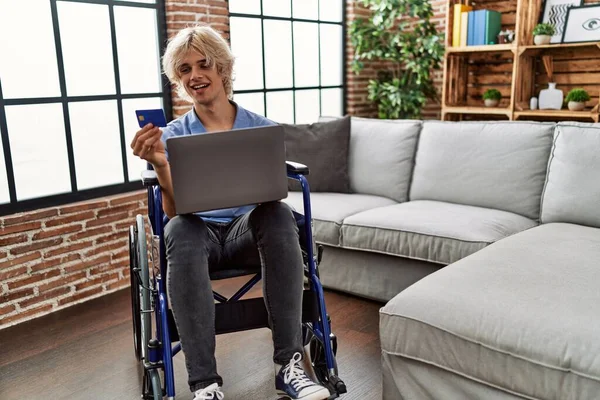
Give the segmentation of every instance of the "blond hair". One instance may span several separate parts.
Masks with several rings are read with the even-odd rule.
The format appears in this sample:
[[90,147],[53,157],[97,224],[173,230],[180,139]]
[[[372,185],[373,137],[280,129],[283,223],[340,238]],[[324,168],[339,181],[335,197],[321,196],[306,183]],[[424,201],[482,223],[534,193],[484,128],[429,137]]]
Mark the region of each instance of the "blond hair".
[[206,59],[207,66],[211,68],[216,65],[217,72],[222,78],[224,90],[230,100],[233,96],[233,90],[232,86],[234,57],[226,40],[216,31],[208,25],[200,24],[195,26],[182,29],[172,38],[169,41],[162,59],[163,70],[170,82],[176,85],[178,95],[185,99],[192,101],[181,82],[179,71],[183,59],[188,52],[192,50],[201,53]]

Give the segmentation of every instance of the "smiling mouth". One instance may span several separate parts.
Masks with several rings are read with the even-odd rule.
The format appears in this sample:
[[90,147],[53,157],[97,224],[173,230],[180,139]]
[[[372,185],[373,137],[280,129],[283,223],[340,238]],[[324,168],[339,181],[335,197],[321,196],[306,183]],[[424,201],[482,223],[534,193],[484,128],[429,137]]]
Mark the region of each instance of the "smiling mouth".
[[192,89],[197,90],[205,88],[209,86],[209,84],[198,84],[200,85],[195,85],[191,86]]

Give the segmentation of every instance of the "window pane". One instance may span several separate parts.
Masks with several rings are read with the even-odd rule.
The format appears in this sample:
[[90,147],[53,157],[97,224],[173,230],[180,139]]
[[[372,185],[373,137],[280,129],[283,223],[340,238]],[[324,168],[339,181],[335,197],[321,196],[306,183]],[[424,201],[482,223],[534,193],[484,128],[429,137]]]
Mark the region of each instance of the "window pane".
[[128,176],[129,181],[140,181],[140,177],[141,171],[145,170],[147,165],[145,161],[134,155],[130,145],[137,131],[140,129],[137,120],[135,113],[135,110],[142,109],[156,109],[163,108],[162,98],[141,98],[137,99],[126,99],[122,101],[126,149],[127,154]]
[[273,121],[279,123],[285,123],[294,124],[293,91],[283,91],[281,92],[271,92],[267,93],[267,117]]
[[343,93],[342,89],[321,89],[321,100],[322,108],[321,115],[326,116],[343,116],[342,112],[343,98]]
[[296,123],[299,124],[313,123],[318,121],[320,112],[319,99],[319,90],[300,90],[296,92]]
[[[0,0],[0,73],[4,98],[23,98],[60,96],[60,91],[55,44],[50,7],[50,2],[46,0],[17,1],[11,0]],[[24,27],[25,20],[28,28]]]
[[115,84],[111,37],[108,9],[107,5],[87,4],[61,1],[57,2],[63,58],[66,78],[67,92],[69,96],[86,95],[115,94]]
[[[38,105],[6,106],[6,113],[13,166],[15,177],[17,199],[22,200],[67,192],[71,191],[68,159],[65,135],[63,110],[61,104],[42,104]],[[41,176],[46,177],[52,179],[41,179]]]
[[264,20],[265,36],[265,60],[266,82],[267,88],[272,88],[293,87],[292,65],[291,30],[291,23],[284,21]]
[[233,13],[257,14],[260,15],[260,0],[229,0],[229,12]]
[[291,17],[291,7],[290,1],[286,0],[285,1],[279,0],[263,0],[263,15],[270,16]]
[[265,115],[264,108],[264,98],[263,93],[249,93],[247,94],[236,94],[234,97],[235,102],[243,107],[248,110],[263,116]]
[[[117,103],[116,99],[107,101],[75,102],[69,104],[69,112],[74,152],[75,165],[78,189],[85,189],[120,183],[123,183],[123,166],[121,154]],[[93,123],[89,122],[92,117]]]
[[152,9],[129,7],[114,7],[121,92],[124,93],[155,93],[161,91],[160,73],[156,19],[156,11]]
[[320,34],[321,42],[320,46],[321,76],[321,86],[327,86],[342,85],[342,27],[339,25],[321,24],[320,29]]
[[343,13],[343,9],[344,5],[342,0],[321,0],[319,5],[320,9],[320,13],[319,18],[321,20],[337,22],[342,22]]
[[231,45],[232,51],[236,58],[234,69],[235,73],[234,86],[234,90],[263,89],[262,37],[261,34],[261,23],[260,19],[250,18],[240,18],[232,17],[230,20],[230,29]]
[[7,171],[4,157],[2,137],[0,135],[0,204],[5,203],[10,203],[10,197],[8,185]]
[[[307,19],[318,20],[318,0],[293,0],[293,18]],[[320,0],[323,1],[328,1],[326,0]]]
[[319,86],[319,62],[318,39],[318,24],[314,23],[298,22],[294,22],[294,61],[295,87],[310,86]]

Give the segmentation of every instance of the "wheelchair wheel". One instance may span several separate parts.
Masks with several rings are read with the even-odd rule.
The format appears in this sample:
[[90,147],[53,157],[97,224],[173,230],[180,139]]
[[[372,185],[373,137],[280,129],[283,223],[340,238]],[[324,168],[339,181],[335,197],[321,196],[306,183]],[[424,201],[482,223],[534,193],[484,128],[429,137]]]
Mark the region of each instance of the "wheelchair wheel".
[[140,290],[137,276],[138,266],[136,249],[137,247],[137,239],[135,229],[132,225],[129,230],[129,246],[130,268],[131,309],[132,315],[134,349],[136,360],[141,361],[141,319],[140,296]]
[[136,237],[137,239],[136,254],[138,269],[135,273],[138,278],[138,290],[140,291],[141,307],[140,311],[141,323],[140,337],[141,341],[141,353],[144,360],[148,359],[147,355],[148,343],[151,337],[151,298],[148,259],[146,236],[144,224],[144,219],[142,215],[136,215]]
[[163,394],[159,372],[157,369],[146,370],[145,374],[143,386],[143,391],[142,398],[149,400],[163,400]]

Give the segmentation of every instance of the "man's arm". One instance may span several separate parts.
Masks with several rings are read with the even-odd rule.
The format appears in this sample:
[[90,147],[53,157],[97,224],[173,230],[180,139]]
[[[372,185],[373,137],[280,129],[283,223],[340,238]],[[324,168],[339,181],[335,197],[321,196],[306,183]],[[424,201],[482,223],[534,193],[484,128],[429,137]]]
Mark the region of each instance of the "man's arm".
[[161,188],[164,212],[169,218],[173,218],[176,214],[175,210],[173,188],[171,177],[170,168],[164,145],[161,140],[162,131],[157,127],[154,127],[149,124],[137,132],[131,144],[134,154],[152,165],[156,173]]

